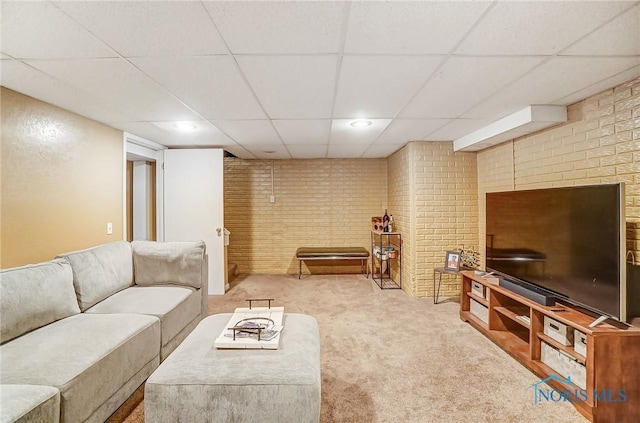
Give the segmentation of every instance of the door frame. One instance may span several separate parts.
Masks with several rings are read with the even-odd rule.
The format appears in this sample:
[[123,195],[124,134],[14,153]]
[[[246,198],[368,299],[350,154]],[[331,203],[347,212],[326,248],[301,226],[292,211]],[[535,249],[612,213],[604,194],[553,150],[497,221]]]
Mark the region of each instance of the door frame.
[[156,236],[157,241],[164,241],[164,211],[163,207],[164,201],[163,197],[164,187],[163,171],[164,159],[164,151],[167,147],[132,134],[123,132],[123,221],[123,239],[127,240],[127,220],[126,191],[127,190],[126,165],[127,160],[142,160],[156,163],[155,180],[155,210],[156,214],[155,218]]

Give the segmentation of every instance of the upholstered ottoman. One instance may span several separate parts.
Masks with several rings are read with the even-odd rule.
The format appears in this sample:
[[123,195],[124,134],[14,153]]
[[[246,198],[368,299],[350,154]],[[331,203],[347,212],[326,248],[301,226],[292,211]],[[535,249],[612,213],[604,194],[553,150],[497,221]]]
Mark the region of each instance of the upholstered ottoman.
[[315,317],[299,314],[285,314],[280,344],[278,350],[219,350],[214,347],[214,340],[226,326],[232,314],[219,314],[206,317],[171,355],[164,361],[148,379],[145,388],[145,423],[152,423],[180,421],[185,422],[256,422],[293,423],[318,422],[320,414],[321,387],[319,330]]

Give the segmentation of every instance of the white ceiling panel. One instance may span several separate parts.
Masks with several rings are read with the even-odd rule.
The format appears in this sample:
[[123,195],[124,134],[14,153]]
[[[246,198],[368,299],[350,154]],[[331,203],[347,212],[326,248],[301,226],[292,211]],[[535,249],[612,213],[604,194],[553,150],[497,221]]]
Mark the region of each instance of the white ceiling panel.
[[468,110],[470,105],[474,105],[493,94],[543,61],[541,57],[451,57],[434,76],[402,111],[398,116],[405,118],[419,118],[425,116],[444,118],[455,118]]
[[563,55],[632,55],[640,55],[640,5],[637,5],[620,16],[598,29],[567,49],[562,52]]
[[272,119],[281,119],[330,118],[334,91],[337,60],[336,56],[242,56],[237,58],[239,64],[267,113]]
[[254,1],[240,2],[236,1],[220,2],[216,1],[204,3],[233,54],[300,54],[313,53],[318,54],[337,53],[339,49],[341,31],[345,14],[346,3],[321,1],[303,2],[264,2]]
[[569,105],[582,100],[590,96],[601,92],[633,79],[640,77],[640,63],[639,65],[616,75],[598,82],[586,88],[581,89],[567,96],[551,102],[550,104]]
[[232,57],[228,56],[200,56],[194,57],[146,58],[130,59],[135,65],[186,104],[196,110],[206,119],[265,119],[265,115],[242,76]]
[[195,121],[187,123],[193,124],[195,128],[193,131],[181,131],[174,126],[176,122],[120,122],[110,123],[111,126],[139,136],[149,140],[169,147],[196,146],[221,147],[232,146],[237,146],[237,144],[210,123],[206,121]]
[[351,126],[353,119],[334,119],[332,123],[330,141],[330,145],[353,145],[351,144],[367,145],[375,141],[382,132],[388,126],[392,119],[369,119],[372,123],[370,126],[366,127],[355,128]]
[[373,144],[363,153],[362,158],[385,158],[391,155],[403,147],[404,144]]
[[257,158],[260,159],[290,159],[291,156],[284,145],[280,144],[275,144],[273,145],[267,144],[263,145],[253,145],[245,146],[245,148]]
[[480,104],[463,115],[467,118],[479,118],[502,117],[533,104],[549,104],[554,101],[629,69],[640,63],[640,58],[566,57],[554,57],[513,84],[507,87],[494,96]]
[[421,57],[417,56],[345,56],[342,62],[334,111],[334,118],[393,118],[411,98],[444,59],[444,56]]
[[331,120],[319,120],[273,120],[273,124],[280,135],[283,141],[287,145],[304,145],[317,144],[324,145],[328,144],[331,125]]
[[311,145],[288,145],[287,147],[293,159],[304,159],[323,158],[327,158],[328,145],[313,144]]
[[34,68],[16,60],[1,60],[0,82],[2,86],[57,106],[97,121],[105,122],[127,120],[132,118],[115,105],[105,103],[83,91],[62,82]]
[[99,37],[125,57],[146,56],[191,55],[220,54],[227,53],[227,49],[201,2],[186,1],[170,2],[111,1],[99,2],[62,1],[55,3],[74,19]]
[[358,158],[362,156],[368,148],[367,144],[337,144],[329,145],[327,157],[330,158]]
[[251,153],[243,147],[239,146],[226,146],[225,145],[224,150],[231,153],[237,157],[243,159],[255,159],[256,157]]
[[461,137],[491,123],[492,119],[455,119],[426,137],[426,139],[434,141],[447,141],[456,139]]
[[376,140],[375,144],[403,144],[409,141],[421,140],[439,128],[450,122],[450,119],[395,119],[388,125],[380,137]]
[[76,60],[64,60],[46,61],[42,60],[28,61],[27,63],[51,75],[64,82],[103,100],[110,105],[115,105],[124,112],[133,117],[135,121],[172,121],[197,120],[198,116],[175,99],[124,59],[78,59]]
[[369,54],[373,53],[392,54],[448,54],[482,14],[490,4],[489,2],[428,2],[424,1],[412,2],[364,2],[352,2],[349,17],[349,25],[345,45],[345,53],[360,53]]
[[530,55],[548,55],[557,53],[629,7],[630,3],[626,1],[505,1],[497,2],[479,24],[457,49],[455,53],[488,55],[497,54]]
[[3,52],[17,58],[30,58],[34,59],[49,58],[113,57],[118,55],[89,32],[84,29],[51,3],[45,2],[8,2],[2,1],[2,7],[1,48]]
[[268,120],[217,120],[212,123],[242,146],[269,145],[283,145],[279,137]]

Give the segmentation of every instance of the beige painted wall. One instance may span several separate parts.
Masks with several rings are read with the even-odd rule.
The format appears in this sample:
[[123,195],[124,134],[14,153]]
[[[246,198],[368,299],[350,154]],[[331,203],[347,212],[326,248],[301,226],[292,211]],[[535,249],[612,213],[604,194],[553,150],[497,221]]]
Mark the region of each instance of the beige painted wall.
[[593,96],[569,107],[569,121],[564,124],[512,141],[478,153],[478,181],[481,248],[483,252],[486,232],[484,225],[485,215],[484,195],[488,192],[616,182],[625,182],[626,195],[627,249],[634,252],[636,258],[640,258],[640,79],[636,79]]
[[[0,265],[5,268],[48,260],[60,253],[122,239],[123,229],[123,144],[121,132],[80,116],[5,88],[1,88],[2,139],[1,160],[2,187]],[[106,222],[113,222],[113,235],[106,235]]]
[[[229,262],[237,264],[239,272],[275,274],[297,273],[295,252],[298,247],[355,246],[370,247],[371,216],[380,216],[387,200],[387,165],[385,159],[330,159],[308,160],[248,160],[225,158],[224,200],[225,204],[225,225],[231,232],[231,241],[228,250]],[[338,273],[359,272],[359,266],[313,266],[313,273]],[[272,166],[273,166],[275,203],[270,203]]]

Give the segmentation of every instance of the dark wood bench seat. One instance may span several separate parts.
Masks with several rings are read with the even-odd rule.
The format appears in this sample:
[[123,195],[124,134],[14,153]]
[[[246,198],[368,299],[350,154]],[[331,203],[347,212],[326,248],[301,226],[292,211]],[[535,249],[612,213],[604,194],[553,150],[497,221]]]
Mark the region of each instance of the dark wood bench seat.
[[298,260],[298,278],[301,279],[302,269],[302,262],[306,260],[360,260],[363,272],[368,278],[368,270],[367,261],[370,255],[369,251],[365,248],[361,247],[302,247],[297,249],[296,253],[296,257]]

